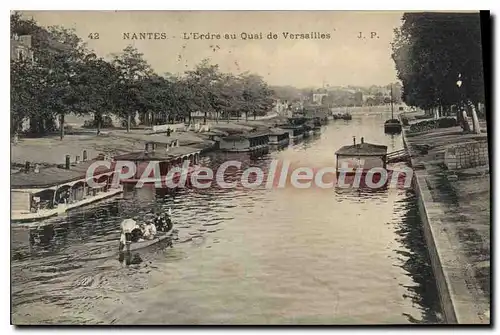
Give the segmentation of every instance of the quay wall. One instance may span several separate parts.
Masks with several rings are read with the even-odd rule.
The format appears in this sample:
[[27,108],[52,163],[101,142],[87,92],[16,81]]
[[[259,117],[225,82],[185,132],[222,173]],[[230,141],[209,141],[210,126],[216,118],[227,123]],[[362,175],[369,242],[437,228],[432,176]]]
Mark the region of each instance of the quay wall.
[[440,232],[435,228],[439,226],[438,218],[432,218],[432,211],[427,204],[433,200],[425,181],[425,176],[415,170],[412,183],[414,190],[417,195],[417,205],[423,227],[424,234],[429,253],[430,260],[437,287],[442,310],[446,323],[450,324],[454,324],[458,323],[455,307],[452,298],[449,275],[445,270],[441,261],[443,251],[449,252],[451,248],[443,238],[444,236],[439,237]]
[[426,170],[417,168],[413,157],[416,157],[407,142],[404,128],[402,134],[404,147],[408,151],[414,172],[412,184],[417,197],[417,205],[422,223],[424,235],[426,242],[436,283],[444,319],[447,324],[483,324],[476,310],[476,303],[467,288],[466,276],[463,271],[464,266],[459,259],[457,253],[458,246],[453,244],[459,242],[450,240],[447,226],[441,219],[444,213],[441,203],[434,201],[426,180],[429,174]]
[[489,164],[488,147],[487,139],[486,138],[468,143],[459,144],[447,149],[445,156],[445,163],[449,170],[462,169],[466,168],[470,168],[487,165]]

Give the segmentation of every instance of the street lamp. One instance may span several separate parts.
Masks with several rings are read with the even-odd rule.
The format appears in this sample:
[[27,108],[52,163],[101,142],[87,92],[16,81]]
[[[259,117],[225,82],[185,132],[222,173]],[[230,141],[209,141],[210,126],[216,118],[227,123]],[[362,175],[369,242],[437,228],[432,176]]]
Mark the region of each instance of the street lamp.
[[458,81],[456,83],[459,89],[460,89],[460,86],[461,88],[463,82],[462,82],[461,78],[461,74],[458,74]]
[[463,107],[463,93],[461,87],[463,83],[463,82],[461,79],[461,75],[459,72],[458,77],[458,79],[456,83],[459,92],[459,100],[457,108],[457,120],[461,123],[463,128],[466,120],[464,118],[462,109]]

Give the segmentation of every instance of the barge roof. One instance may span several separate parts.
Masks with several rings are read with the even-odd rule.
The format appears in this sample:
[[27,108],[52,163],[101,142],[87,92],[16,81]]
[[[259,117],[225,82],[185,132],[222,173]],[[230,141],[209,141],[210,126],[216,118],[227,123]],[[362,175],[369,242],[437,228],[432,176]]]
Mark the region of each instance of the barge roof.
[[[86,179],[87,171],[91,164],[99,160],[90,160],[74,165],[70,166],[70,169],[56,167],[42,168],[37,174],[33,171],[27,172],[29,173],[21,172],[11,174],[11,189],[34,188],[43,188],[63,184],[82,179]],[[94,170],[94,176],[112,171],[104,166],[100,166]]]
[[227,136],[222,138],[222,140],[239,140],[255,138],[259,137],[268,136],[269,134],[269,130],[264,130],[266,131],[248,132],[250,133],[239,134],[235,134]]
[[285,130],[281,128],[270,128],[269,133],[269,135],[279,135],[288,134],[288,131]]
[[202,151],[202,148],[186,147],[174,147],[176,148],[171,148],[167,151],[163,150],[159,148],[154,151],[147,152],[143,151],[135,152],[128,153],[123,155],[115,156],[113,160],[119,160],[142,161],[173,161],[181,156],[199,153]]
[[344,146],[339,149],[336,153],[336,155],[347,156],[383,156],[387,154],[387,146],[368,143],[364,142],[366,143],[361,143],[353,145]]

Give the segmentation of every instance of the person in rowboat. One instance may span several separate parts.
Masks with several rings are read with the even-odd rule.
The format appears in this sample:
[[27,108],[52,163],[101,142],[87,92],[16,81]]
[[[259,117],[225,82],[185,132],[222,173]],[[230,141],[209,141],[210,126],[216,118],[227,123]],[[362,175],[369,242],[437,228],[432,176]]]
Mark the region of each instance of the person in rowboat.
[[132,219],[126,219],[122,221],[121,226],[121,232],[120,243],[133,242],[137,242],[142,238],[143,234],[143,230],[136,220]]
[[154,219],[154,224],[156,227],[157,231],[161,231],[159,232],[165,231],[166,222],[164,218],[160,212],[156,212],[156,215]]
[[137,240],[137,230],[140,229],[138,226],[136,221],[132,219],[126,219],[122,221],[121,226],[120,247],[118,249],[123,250],[128,243],[128,245],[135,240]]
[[170,228],[171,230],[173,224],[170,217],[170,209],[168,213],[163,213],[163,217],[165,221],[165,231],[170,231]]
[[144,227],[144,231],[143,236],[144,239],[149,239],[149,240],[154,238],[156,234],[156,228],[152,220],[148,221]]

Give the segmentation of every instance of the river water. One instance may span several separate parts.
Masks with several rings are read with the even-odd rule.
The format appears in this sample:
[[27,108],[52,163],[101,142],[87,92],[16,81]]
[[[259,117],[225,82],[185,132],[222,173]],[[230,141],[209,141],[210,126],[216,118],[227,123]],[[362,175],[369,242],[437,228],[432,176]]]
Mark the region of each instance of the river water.
[[[328,189],[262,188],[252,190],[228,189],[182,190],[172,195],[149,188],[137,190],[44,222],[38,227],[14,227],[12,234],[12,319],[15,324],[37,323],[56,324],[375,324],[442,323],[437,294],[412,190],[392,189],[376,192]],[[403,148],[401,137],[383,134],[383,123],[391,114],[364,111],[355,114],[352,121],[332,121],[324,127],[321,135],[259,157],[213,153],[203,158],[203,165],[215,167],[227,159],[239,159],[247,166],[258,166],[265,170],[272,159],[288,160],[296,163],[335,166],[335,150],[352,142],[352,136],[364,137],[366,142],[388,145],[390,151]],[[133,253],[128,265],[119,261],[116,253],[120,220],[133,216],[144,217],[154,209],[171,207],[178,232],[172,245],[161,243]]]

